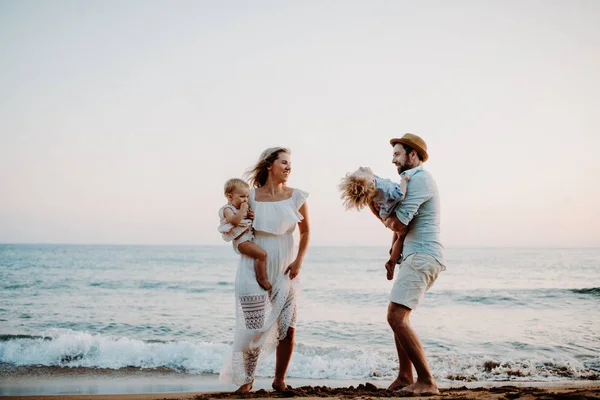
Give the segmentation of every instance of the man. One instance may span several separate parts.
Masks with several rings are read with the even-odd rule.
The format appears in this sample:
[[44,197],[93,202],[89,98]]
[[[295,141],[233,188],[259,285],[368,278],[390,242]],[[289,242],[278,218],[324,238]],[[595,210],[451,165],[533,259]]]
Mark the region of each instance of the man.
[[[440,242],[440,204],[437,186],[431,174],[423,168],[423,164],[428,158],[426,143],[419,136],[408,133],[400,138],[391,139],[390,143],[393,147],[393,162],[396,166],[400,175],[409,174],[410,178],[405,199],[396,207],[395,212],[386,221],[386,226],[397,232],[406,232],[401,262],[396,280],[391,292],[387,318],[394,333],[399,362],[399,373],[397,378],[387,390],[396,390],[401,389],[408,394],[417,395],[438,394],[439,390],[431,373],[422,344],[409,322],[410,313],[417,308],[425,293],[429,289],[445,266],[443,246]],[[417,373],[417,381],[414,380],[412,370],[413,364]]]

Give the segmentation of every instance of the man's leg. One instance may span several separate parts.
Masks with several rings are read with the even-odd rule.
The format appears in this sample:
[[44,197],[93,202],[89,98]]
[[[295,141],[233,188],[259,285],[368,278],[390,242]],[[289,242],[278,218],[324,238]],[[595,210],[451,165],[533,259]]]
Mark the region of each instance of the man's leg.
[[[422,394],[437,394],[439,391],[430,370],[422,344],[417,335],[410,325],[409,317],[411,310],[406,307],[396,303],[390,302],[388,309],[388,322],[394,332],[397,342],[397,349],[399,345],[408,359],[414,366],[417,373],[417,381],[406,387],[403,391],[417,395]],[[405,370],[401,370],[398,374],[405,373]],[[400,360],[400,366],[402,369],[402,360]],[[399,350],[399,359],[402,354]],[[405,359],[404,364],[407,364]]]
[[394,332],[394,338],[398,356],[399,364],[399,371],[397,379],[391,383],[387,390],[394,391],[406,387],[414,382],[412,367],[413,368],[412,362],[402,347],[398,338]]

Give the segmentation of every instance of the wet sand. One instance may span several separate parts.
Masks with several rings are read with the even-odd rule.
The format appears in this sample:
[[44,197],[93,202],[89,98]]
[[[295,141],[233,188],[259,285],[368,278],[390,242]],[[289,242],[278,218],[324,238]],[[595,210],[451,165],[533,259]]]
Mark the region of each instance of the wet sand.
[[309,400],[328,398],[337,400],[386,398],[391,399],[407,398],[418,399],[474,399],[478,400],[491,399],[505,400],[510,399],[539,399],[543,400],[558,399],[564,400],[569,399],[593,399],[600,400],[600,382],[567,382],[560,384],[534,384],[522,383],[518,386],[508,383],[504,384],[500,383],[487,387],[460,387],[442,388],[439,395],[426,397],[420,396],[407,396],[400,392],[390,392],[369,382],[355,386],[333,388],[325,386],[303,386],[289,389],[283,392],[261,389],[253,391],[249,394],[241,395],[230,392],[218,392],[202,393],[194,392],[172,393],[126,394],[47,395],[19,396],[2,397],[8,399],[31,400],[35,399],[48,400],[157,400],[165,399],[198,400],[225,399],[259,399],[290,398],[297,397]]
[[[327,398],[334,400],[387,398],[391,399],[406,398],[401,392],[390,392],[385,389],[391,382],[382,380],[368,382],[363,380],[347,381],[340,380],[288,379],[289,389],[284,392],[275,392],[270,388],[272,378],[258,378],[255,382],[253,391],[245,395],[233,394],[236,386],[220,384],[216,375],[202,375],[179,373],[166,368],[142,370],[135,368],[127,368],[119,370],[78,368],[28,367],[6,367],[0,370],[0,399],[47,400],[155,400],[165,399],[200,400],[236,399],[240,398],[255,399],[294,398],[312,399]],[[440,382],[440,395],[425,397],[431,399],[546,399],[600,399],[600,380],[565,380],[557,382],[496,382],[492,381],[472,382]]]

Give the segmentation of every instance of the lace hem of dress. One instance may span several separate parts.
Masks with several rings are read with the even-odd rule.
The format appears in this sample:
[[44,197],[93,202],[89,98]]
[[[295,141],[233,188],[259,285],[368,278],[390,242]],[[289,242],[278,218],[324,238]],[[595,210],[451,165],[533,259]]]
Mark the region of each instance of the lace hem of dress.
[[274,352],[279,342],[287,337],[288,329],[295,328],[297,313],[297,302],[298,292],[295,284],[288,280],[289,285],[284,285],[268,294],[240,296],[236,297],[237,319],[236,333],[231,355],[225,364],[221,372],[220,379],[222,383],[233,383],[240,386],[253,381],[259,361]]

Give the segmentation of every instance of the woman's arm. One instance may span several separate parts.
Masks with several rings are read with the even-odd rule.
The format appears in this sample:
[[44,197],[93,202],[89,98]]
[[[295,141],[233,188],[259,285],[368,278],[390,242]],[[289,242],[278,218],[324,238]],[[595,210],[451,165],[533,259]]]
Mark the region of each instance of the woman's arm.
[[310,234],[310,229],[308,213],[307,209],[307,205],[305,202],[299,209],[300,214],[303,216],[303,220],[298,223],[299,230],[300,234],[300,238],[298,251],[296,259],[288,266],[284,273],[285,274],[289,273],[290,279],[294,279],[299,273],[301,265],[303,261],[308,246]]

